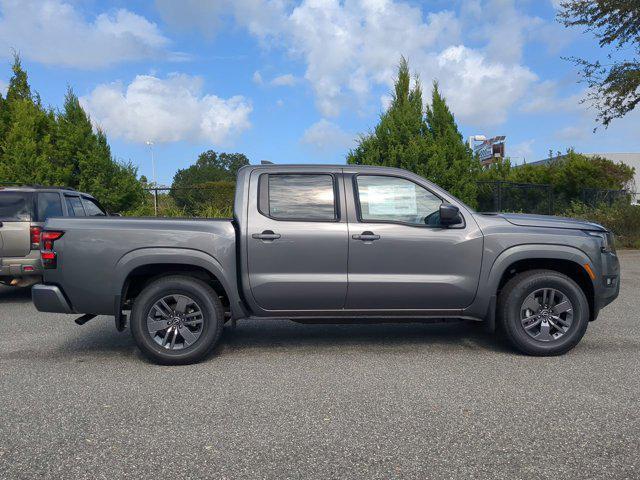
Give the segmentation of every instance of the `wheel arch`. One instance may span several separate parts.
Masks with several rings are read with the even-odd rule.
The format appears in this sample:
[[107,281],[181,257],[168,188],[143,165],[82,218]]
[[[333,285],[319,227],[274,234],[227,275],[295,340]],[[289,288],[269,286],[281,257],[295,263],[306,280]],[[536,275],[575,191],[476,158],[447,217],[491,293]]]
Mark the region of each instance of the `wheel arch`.
[[488,282],[489,295],[497,298],[505,284],[516,275],[529,270],[544,269],[556,271],[566,275],[578,284],[585,294],[589,303],[590,315],[590,320],[594,319],[596,310],[595,299],[595,287],[592,279],[586,269],[585,264],[592,266],[592,262],[586,253],[577,248],[563,245],[521,245],[506,250],[496,258],[489,273]]
[[159,277],[178,274],[198,278],[208,283],[223,300],[223,304],[230,309],[231,315],[238,318],[244,315],[239,302],[237,290],[233,282],[235,278],[235,272],[227,272],[215,258],[208,254],[198,250],[171,248],[146,248],[129,252],[118,261],[115,268],[114,295],[116,299],[116,320],[118,324],[118,315],[127,301],[133,298],[150,282]]

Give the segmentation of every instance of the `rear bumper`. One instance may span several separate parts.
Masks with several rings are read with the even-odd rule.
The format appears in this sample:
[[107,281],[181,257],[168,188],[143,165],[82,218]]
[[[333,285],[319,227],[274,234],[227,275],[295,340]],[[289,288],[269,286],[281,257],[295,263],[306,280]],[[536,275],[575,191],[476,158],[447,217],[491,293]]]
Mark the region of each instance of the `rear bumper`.
[[37,310],[42,312],[65,313],[74,313],[72,308],[59,287],[54,285],[37,284],[32,289],[32,300]]
[[0,277],[10,277],[12,278],[35,275],[42,275],[42,269],[40,257],[40,252],[37,250],[32,250],[30,254],[24,257],[5,258],[0,258]]

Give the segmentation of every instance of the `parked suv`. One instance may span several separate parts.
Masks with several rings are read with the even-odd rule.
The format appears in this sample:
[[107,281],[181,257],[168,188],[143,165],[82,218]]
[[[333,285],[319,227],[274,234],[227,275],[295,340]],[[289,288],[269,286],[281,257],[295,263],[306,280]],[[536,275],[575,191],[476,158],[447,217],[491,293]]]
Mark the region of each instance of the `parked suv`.
[[40,281],[42,270],[39,251],[40,245],[41,230],[46,220],[51,217],[106,216],[106,211],[92,195],[78,192],[70,188],[58,187],[22,186],[18,187],[0,187],[0,283],[13,286],[27,286]]

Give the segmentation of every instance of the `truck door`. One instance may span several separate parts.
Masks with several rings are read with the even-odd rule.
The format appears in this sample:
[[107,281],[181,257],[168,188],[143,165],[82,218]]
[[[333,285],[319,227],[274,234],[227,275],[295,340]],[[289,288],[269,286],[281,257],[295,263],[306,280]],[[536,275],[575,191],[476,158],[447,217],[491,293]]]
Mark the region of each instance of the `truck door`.
[[483,244],[482,234],[472,218],[465,218],[466,223],[446,228],[438,225],[437,218],[442,199],[427,188],[401,176],[378,174],[345,175],[347,198],[355,200],[349,226],[349,286],[345,309],[380,309],[391,311],[460,309],[469,305],[474,299],[479,279]]
[[261,309],[270,311],[303,310],[315,311],[340,309],[344,306],[347,288],[347,267],[348,241],[346,217],[342,212],[344,195],[340,169],[323,168],[316,171],[306,168],[303,172],[287,169],[275,172],[271,169],[254,171],[251,176],[247,239],[247,251],[249,282],[252,295],[256,303]]

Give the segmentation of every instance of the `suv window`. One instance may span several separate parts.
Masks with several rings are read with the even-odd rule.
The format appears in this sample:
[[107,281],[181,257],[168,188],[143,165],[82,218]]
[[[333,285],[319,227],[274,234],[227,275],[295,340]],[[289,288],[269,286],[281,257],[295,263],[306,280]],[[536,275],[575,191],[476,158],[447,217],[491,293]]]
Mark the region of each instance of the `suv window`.
[[106,216],[106,212],[102,208],[96,201],[90,198],[82,196],[82,202],[86,211],[87,216]]
[[259,182],[264,189],[264,183],[268,183],[268,194],[265,205],[260,204],[260,211],[271,218],[283,220],[291,220],[332,221],[336,219],[336,211],[334,187],[334,180],[332,175],[324,174],[266,174],[267,182]]
[[64,216],[60,194],[53,192],[44,192],[42,193],[38,193],[37,209],[38,215],[37,214],[38,221],[42,222],[51,217],[59,217]]
[[32,195],[28,193],[9,191],[0,191],[0,220],[5,221],[29,221],[31,216],[32,204]]
[[71,216],[85,216],[85,212],[81,202],[79,196],[73,196],[65,195],[65,200],[67,205],[68,215]]
[[367,175],[358,175],[356,178],[361,221],[368,222],[393,222],[424,226],[426,224],[437,224],[437,217],[442,200],[426,189],[408,180],[396,177]]

